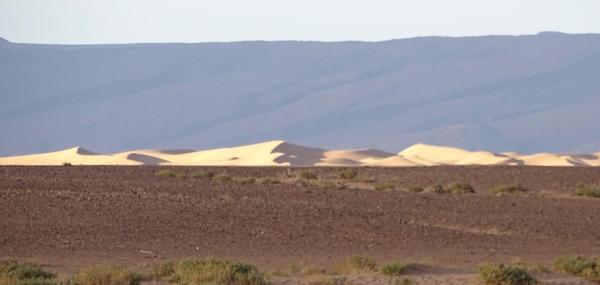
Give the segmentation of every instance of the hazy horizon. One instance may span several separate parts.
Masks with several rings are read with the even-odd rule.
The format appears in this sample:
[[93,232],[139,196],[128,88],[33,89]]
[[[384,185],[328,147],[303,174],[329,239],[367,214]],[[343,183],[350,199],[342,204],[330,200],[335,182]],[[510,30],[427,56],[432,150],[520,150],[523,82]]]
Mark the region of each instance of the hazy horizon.
[[290,1],[262,0],[249,2],[241,0],[215,1],[154,1],[150,4],[141,0],[115,1],[85,1],[63,0],[50,1],[28,0],[5,0],[0,2],[0,36],[18,43],[81,44],[202,42],[232,42],[254,40],[272,41],[276,40],[323,41],[376,41],[411,38],[425,36],[449,36],[454,37],[496,35],[524,35],[535,34],[541,31],[558,31],[575,34],[600,32],[600,19],[594,11],[600,10],[600,2],[591,0],[572,1],[560,0],[547,0],[486,2],[473,0],[460,0],[449,2],[432,1],[396,1],[376,0],[367,2],[335,0],[325,1]]

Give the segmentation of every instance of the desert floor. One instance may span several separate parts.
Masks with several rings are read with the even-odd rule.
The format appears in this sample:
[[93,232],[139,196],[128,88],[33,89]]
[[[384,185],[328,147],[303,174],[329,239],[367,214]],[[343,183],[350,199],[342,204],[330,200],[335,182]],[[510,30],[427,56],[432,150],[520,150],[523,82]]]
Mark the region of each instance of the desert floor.
[[[543,265],[551,268],[556,257],[578,254],[593,256],[600,255],[600,199],[574,197],[576,184],[590,185],[600,183],[600,168],[584,167],[458,166],[386,168],[357,168],[359,175],[350,181],[341,180],[338,175],[347,168],[324,167],[302,168],[270,167],[169,167],[147,166],[14,166],[0,168],[0,257],[38,262],[53,270],[67,274],[93,264],[110,263],[144,269],[165,261],[195,258],[215,257],[238,260],[255,264],[263,271],[282,272],[291,266],[329,268],[341,259],[357,254],[371,257],[381,263],[393,260],[401,260],[415,264],[406,274],[417,284],[479,284],[475,270],[483,263],[500,262],[532,267]],[[476,194],[413,193],[406,190],[412,187],[452,183],[456,181],[472,184]],[[587,284],[583,280],[554,273],[533,273],[546,284]],[[529,191],[517,195],[495,196],[487,191],[494,186],[521,183]],[[374,274],[347,277],[355,284],[391,284],[390,278]],[[192,177],[207,172],[230,175],[231,181]],[[318,175],[318,180],[301,181],[293,177],[304,170]],[[273,278],[274,283],[297,284],[297,277],[284,275]],[[240,177],[271,178],[282,182],[278,184],[262,184]],[[174,171],[179,177],[155,175],[161,170]]]

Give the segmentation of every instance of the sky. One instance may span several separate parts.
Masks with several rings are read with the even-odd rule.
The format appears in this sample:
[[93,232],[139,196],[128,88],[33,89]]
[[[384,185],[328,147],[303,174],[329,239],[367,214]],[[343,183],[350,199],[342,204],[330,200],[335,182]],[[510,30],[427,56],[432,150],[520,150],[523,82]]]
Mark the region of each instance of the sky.
[[151,42],[221,42],[251,40],[304,40],[337,41],[353,40],[374,41],[434,35],[445,36],[505,35],[534,34],[541,31],[558,31],[570,33],[600,33],[600,0],[367,0],[195,0],[0,0],[0,36],[13,42],[79,44]]

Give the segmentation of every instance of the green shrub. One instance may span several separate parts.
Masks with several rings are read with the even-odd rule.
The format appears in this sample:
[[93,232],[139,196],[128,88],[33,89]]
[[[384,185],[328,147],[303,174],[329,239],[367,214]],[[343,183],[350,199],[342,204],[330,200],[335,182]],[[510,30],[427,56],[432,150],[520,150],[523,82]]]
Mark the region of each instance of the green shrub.
[[297,176],[298,179],[311,180],[315,180],[317,179],[317,175],[316,175],[311,172],[307,170],[303,170],[299,172]]
[[175,176],[176,179],[185,179],[188,177],[183,173],[177,173]]
[[30,263],[20,263],[15,260],[8,260],[4,261],[0,261],[0,278],[7,280],[11,280],[20,281],[26,280],[26,281],[51,279],[55,278],[56,274],[43,270],[40,266]]
[[216,182],[223,183],[231,181],[231,176],[227,175],[229,174],[222,174],[224,173],[216,175],[211,179]]
[[211,179],[214,175],[214,173],[205,171],[199,171],[192,173],[191,177],[195,179]]
[[131,272],[122,268],[114,267],[96,266],[80,271],[73,277],[73,285],[139,285],[141,277],[138,273]]
[[578,185],[576,189],[575,195],[578,196],[590,197],[595,198],[600,198],[600,186],[596,185],[590,186],[582,185]]
[[381,272],[386,275],[391,276],[401,276],[408,267],[408,264],[401,262],[392,262],[390,263],[384,264],[381,269]]
[[213,259],[207,259],[205,260],[194,260],[182,261],[175,264],[173,273],[170,279],[171,282],[182,285],[208,284],[231,285],[266,285],[268,282],[263,273],[259,272],[254,266],[246,264],[234,262],[224,261]]
[[162,169],[155,173],[156,176],[164,177],[168,177],[175,178],[177,175],[178,174],[174,171],[169,169]]
[[262,178],[257,178],[256,181],[257,184],[279,184],[282,182],[277,179],[273,177],[260,177]]
[[521,184],[514,184],[510,185],[504,185],[495,187],[491,189],[490,190],[491,193],[498,196],[505,195],[515,195],[523,193],[527,191]]
[[372,259],[364,256],[356,255],[358,256],[353,256],[346,259],[340,262],[335,265],[335,269],[337,273],[345,273],[349,274],[362,272],[373,271],[376,269],[376,262]]
[[561,272],[573,275],[580,275],[584,270],[592,268],[598,267],[597,261],[586,257],[580,256],[568,256],[566,257],[561,257],[555,261],[555,267]]
[[48,279],[43,279],[21,280],[17,280],[0,278],[0,285],[65,285],[65,283],[54,280]]
[[365,183],[373,183],[377,181],[376,178],[368,176],[359,176],[357,179],[358,182]]
[[587,268],[583,270],[579,276],[590,281],[595,282],[600,282],[600,267],[597,266],[592,268]]
[[352,285],[352,283],[348,281],[348,279],[344,277],[331,276],[327,275],[307,275],[309,276],[305,276],[300,280],[299,284],[302,285]]
[[425,190],[421,187],[415,186],[416,187],[411,187],[407,189],[409,191],[407,192],[418,193],[422,192]]
[[445,191],[442,185],[436,184],[432,185],[431,185],[425,188],[423,191],[424,192],[430,193],[443,194],[445,193]]
[[234,176],[233,181],[240,184],[254,184],[256,180],[254,177],[235,177]]
[[444,188],[444,192],[446,193],[459,194],[471,193],[475,193],[475,191],[472,185],[465,183],[455,182],[448,185]]
[[175,264],[172,262],[169,262],[165,263],[159,264],[153,267],[152,272],[153,276],[158,278],[162,278],[170,276],[174,274],[175,268]]
[[493,264],[491,265],[487,265],[480,267],[479,271],[479,275],[484,282],[489,285],[529,285],[538,284],[537,280],[534,278],[525,270],[517,267],[509,266],[502,264]]
[[340,173],[340,178],[347,180],[351,180],[355,179],[358,175],[358,171],[356,169],[352,168],[349,168]]
[[374,190],[379,191],[384,191],[391,190],[395,189],[395,185],[391,183],[379,183],[375,185],[374,186]]
[[345,185],[342,183],[337,183],[333,181],[323,180],[317,180],[315,181],[311,181],[307,186],[313,187],[321,189],[331,190],[336,189],[344,189]]

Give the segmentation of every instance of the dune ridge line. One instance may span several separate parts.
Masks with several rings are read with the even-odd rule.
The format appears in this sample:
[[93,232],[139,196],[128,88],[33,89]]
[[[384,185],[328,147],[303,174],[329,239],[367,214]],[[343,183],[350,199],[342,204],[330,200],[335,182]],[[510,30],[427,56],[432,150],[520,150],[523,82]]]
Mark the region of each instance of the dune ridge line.
[[360,166],[405,167],[447,165],[520,165],[543,166],[600,166],[600,153],[584,154],[539,153],[535,154],[521,154],[513,152],[496,153],[484,151],[470,151],[458,148],[423,144],[416,144],[398,153],[393,153],[375,149],[356,149],[330,150],[297,145],[281,140],[275,140],[248,145],[204,150],[167,150],[145,149],[109,154],[100,154],[81,147],[75,147],[59,151],[27,155],[0,157],[0,165],[61,165],[65,163],[76,165],[166,165],[189,166]]

